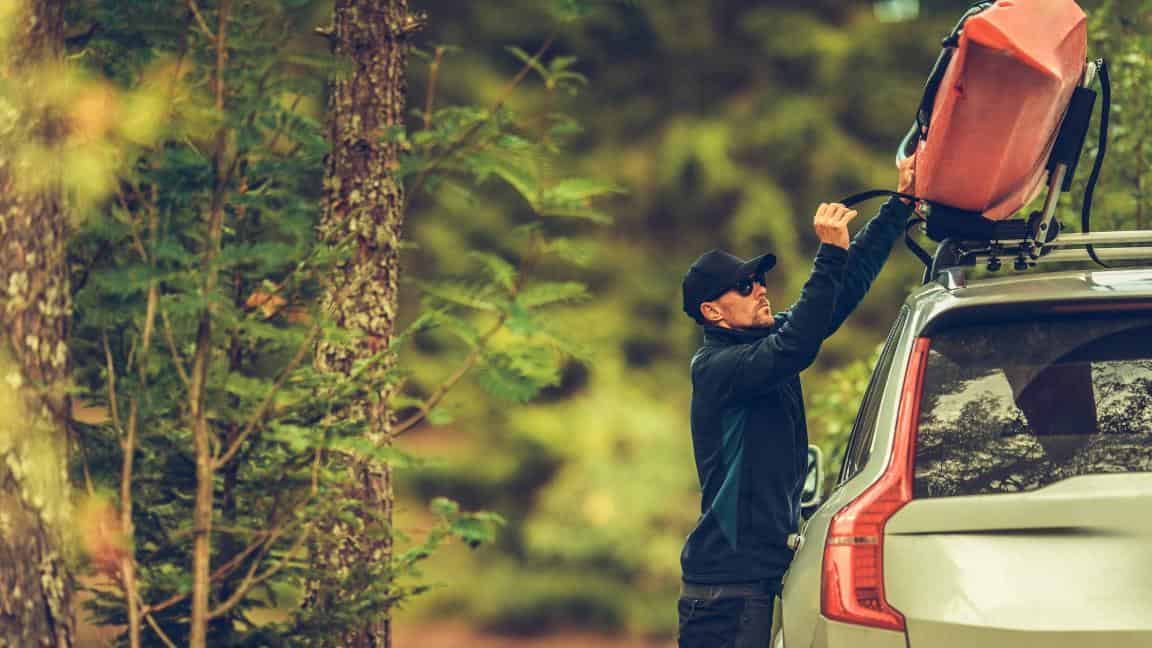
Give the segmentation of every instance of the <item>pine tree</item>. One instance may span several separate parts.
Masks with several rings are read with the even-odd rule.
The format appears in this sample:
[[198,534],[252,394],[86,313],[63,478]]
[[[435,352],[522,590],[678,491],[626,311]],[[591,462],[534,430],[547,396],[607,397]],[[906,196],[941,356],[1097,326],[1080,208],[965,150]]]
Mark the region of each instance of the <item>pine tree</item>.
[[[67,394],[64,384],[69,372],[67,345],[71,309],[65,250],[67,220],[55,169],[36,166],[12,153],[19,146],[33,145],[49,153],[63,135],[60,114],[45,102],[43,106],[6,107],[14,117],[3,134],[4,154],[0,163],[0,284],[6,289],[0,319],[6,344],[5,359],[0,432],[0,645],[67,647],[73,645],[72,584],[65,562],[62,532],[69,509],[65,466]],[[4,16],[7,29],[5,81],[24,91],[11,94],[35,102],[31,84],[40,68],[60,62],[63,42],[63,3],[59,0],[35,0]]]
[[[91,87],[135,117],[143,106],[155,126],[112,120],[104,135],[121,152],[107,170],[107,195],[94,195],[70,246],[77,301],[72,344],[84,409],[98,411],[77,422],[84,440],[79,463],[99,488],[118,489],[123,547],[119,583],[96,591],[87,605],[98,624],[130,629],[125,639],[147,645],[387,645],[389,610],[425,589],[415,568],[443,542],[459,539],[473,546],[492,540],[502,518],[439,498],[430,505],[438,523],[419,538],[406,539],[391,528],[391,472],[415,461],[388,445],[388,439],[445,419],[437,406],[470,371],[493,396],[522,402],[558,380],[566,345],[536,316],[587,295],[576,282],[535,281],[532,270],[542,256],[567,257],[570,245],[546,235],[544,223],[528,223],[492,253],[470,252],[478,266],[461,301],[462,278],[428,282],[419,315],[402,331],[394,323],[404,179],[433,199],[448,181],[476,189],[495,179],[519,190],[537,211],[603,220],[588,202],[606,188],[588,180],[544,178],[555,139],[535,133],[540,119],[518,120],[501,107],[447,106],[432,110],[431,87],[423,129],[409,134],[402,126],[406,37],[419,24],[398,5],[339,5],[335,30],[321,30],[334,52],[315,52],[299,30],[297,5],[273,0],[200,0],[189,2],[99,0],[77,9],[71,20],[92,34],[75,58],[99,82]],[[434,327],[466,344],[460,366],[435,389],[417,390],[395,354],[405,343]],[[545,68],[538,57],[526,57],[504,97],[537,67],[558,88],[572,59],[559,56]],[[296,611],[290,618],[253,624],[252,611],[271,605]],[[330,100],[328,125],[312,116],[324,95]]]
[[[331,90],[328,111],[328,137],[331,149],[326,168],[319,239],[334,248],[349,240],[352,251],[331,276],[323,300],[323,310],[335,326],[352,334],[351,340],[323,340],[314,361],[319,369],[349,377],[358,362],[389,351],[396,321],[399,261],[404,195],[395,171],[399,167],[400,147],[389,131],[403,124],[406,94],[407,36],[417,24],[404,0],[337,0],[330,42],[337,57],[350,61],[350,71],[338,75]],[[309,603],[317,613],[333,606],[337,600],[359,597],[353,572],[364,569],[388,579],[393,550],[391,529],[393,496],[391,471],[388,464],[368,457],[346,458],[350,478],[346,486],[354,515],[330,519],[313,554],[320,577],[310,583]],[[362,400],[338,415],[362,422],[365,437],[376,447],[390,444],[389,382],[364,378],[383,391],[367,390]],[[328,639],[333,646],[390,646],[388,609],[369,609],[360,625]],[[376,377],[389,370],[390,360],[372,369]],[[365,589],[379,588],[379,583],[363,583]]]

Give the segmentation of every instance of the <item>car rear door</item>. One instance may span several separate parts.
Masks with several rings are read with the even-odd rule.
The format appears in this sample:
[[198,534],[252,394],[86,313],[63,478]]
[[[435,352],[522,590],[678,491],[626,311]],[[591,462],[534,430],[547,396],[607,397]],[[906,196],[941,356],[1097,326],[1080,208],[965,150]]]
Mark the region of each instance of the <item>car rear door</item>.
[[888,603],[905,616],[909,647],[1152,646],[1152,313],[1083,317],[1066,315],[1019,322],[982,322],[931,333],[913,449],[913,499],[890,518],[884,529],[884,576]]

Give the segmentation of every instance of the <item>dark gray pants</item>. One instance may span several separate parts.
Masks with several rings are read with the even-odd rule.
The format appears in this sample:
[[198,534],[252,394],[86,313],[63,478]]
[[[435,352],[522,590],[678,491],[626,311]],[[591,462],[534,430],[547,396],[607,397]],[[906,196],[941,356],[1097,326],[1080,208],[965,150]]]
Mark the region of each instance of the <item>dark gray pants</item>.
[[716,585],[701,585],[685,584],[678,602],[679,624],[679,648],[768,648],[770,641],[774,600],[779,588],[776,584],[755,583],[751,584]]

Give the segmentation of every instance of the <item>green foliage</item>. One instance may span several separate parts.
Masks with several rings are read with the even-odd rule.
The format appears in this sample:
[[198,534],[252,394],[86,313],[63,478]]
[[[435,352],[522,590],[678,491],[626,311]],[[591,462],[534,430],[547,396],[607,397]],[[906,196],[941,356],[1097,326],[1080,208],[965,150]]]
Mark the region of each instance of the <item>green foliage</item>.
[[510,46],[507,50],[538,74],[548,90],[565,89],[571,94],[575,95],[580,86],[588,86],[588,77],[572,70],[578,60],[576,57],[566,56],[553,57],[546,65],[537,60],[530,54],[518,47]]
[[[582,130],[568,134],[564,120],[530,122],[538,134],[559,128],[575,153],[574,166],[629,191],[601,203],[614,222],[610,237],[588,230],[582,219],[546,219],[564,238],[550,240],[538,263],[542,281],[586,283],[591,298],[554,309],[550,325],[582,332],[589,358],[566,364],[556,385],[543,389],[538,400],[514,409],[485,404],[483,386],[471,385],[453,398],[455,420],[430,448],[445,459],[402,477],[412,492],[431,493],[433,483],[453,484],[452,496],[505,513],[510,523],[494,547],[427,565],[430,577],[452,584],[416,602],[411,614],[458,614],[498,627],[603,623],[666,635],[674,634],[679,551],[700,510],[688,428],[688,363],[699,336],[678,305],[681,274],[696,256],[714,246],[748,257],[769,250],[781,258],[768,293],[776,307],[785,309],[808,274],[815,243],[810,221],[815,205],[862,189],[895,186],[894,147],[910,123],[943,34],[955,21],[955,7],[927,12],[915,24],[881,25],[872,16],[870,3],[793,3],[788,8],[756,3],[668,3],[592,2],[581,20],[558,31],[563,48],[545,53],[540,64],[573,52],[581,59],[570,68],[592,82],[562,110],[578,117]],[[830,449],[841,443],[858,408],[849,385],[868,379],[866,361],[918,273],[916,261],[899,249],[859,312],[824,347],[818,366],[804,375],[812,438]],[[552,4],[515,0],[498,10],[433,1],[429,13],[454,16],[429,25],[437,40],[468,43],[466,68],[440,70],[440,80],[458,96],[499,98],[508,74],[540,48],[552,16]],[[474,280],[475,261],[456,251],[521,228],[537,208],[531,197],[534,164],[526,156],[515,163],[524,191],[498,179],[488,200],[443,191],[411,231],[421,247],[419,261]],[[443,332],[410,348],[414,387],[435,385],[459,343]],[[509,116],[555,110],[546,83],[527,84],[504,108]],[[496,598],[484,595],[500,583],[515,583],[529,594]],[[849,365],[852,373],[831,379],[827,371]],[[596,612],[592,602],[610,602],[611,616]],[[517,241],[499,237],[511,260]],[[528,283],[517,299],[535,301]],[[474,318],[496,318],[500,307]],[[533,81],[547,78],[532,65]],[[651,611],[633,602],[656,601]]]
[[[395,340],[396,370],[377,376],[381,354],[360,364],[353,380],[335,381],[310,369],[310,357],[285,372],[297,349],[317,334],[355,341],[323,320],[316,304],[322,275],[352,249],[318,250],[312,245],[325,149],[323,79],[341,68],[311,28],[331,7],[315,2],[240,1],[231,32],[226,114],[216,113],[211,94],[212,44],[184,3],[102,1],[70,6],[75,31],[102,25],[73,57],[124,99],[112,140],[123,155],[100,168],[121,180],[96,184],[124,196],[89,210],[73,245],[78,310],[74,349],[85,402],[108,406],[104,336],[112,353],[123,429],[131,401],[138,399],[134,541],[144,600],[152,604],[188,591],[193,459],[185,383],[202,311],[210,308],[213,333],[209,401],[214,436],[223,446],[266,400],[269,408],[218,482],[214,566],[224,565],[271,527],[284,529],[258,566],[285,565],[214,625],[214,645],[274,643],[295,629],[290,617],[309,573],[303,552],[290,553],[311,519],[334,513],[354,523],[361,512],[343,497],[340,464],[321,465],[312,495],[315,452],[378,458],[398,467],[399,527],[425,529],[399,544],[396,564],[367,569],[347,586],[360,593],[331,619],[299,619],[316,635],[401,602],[415,613],[469,616],[494,629],[523,631],[574,624],[672,634],[679,546],[695,520],[699,504],[687,424],[687,363],[698,339],[677,305],[680,274],[702,250],[722,246],[746,257],[770,249],[781,259],[768,294],[785,308],[807,274],[814,245],[810,224],[814,205],[861,189],[895,185],[892,150],[910,122],[942,35],[955,22],[957,6],[923,1],[920,19],[881,25],[867,3],[649,3],[590,0],[511,1],[500,6],[427,0],[428,31],[414,35],[408,123],[380,135],[406,150],[399,172],[408,190],[400,318],[408,326]],[[1116,127],[1097,197],[1096,228],[1148,226],[1148,104],[1146,1],[1104,0],[1091,5],[1093,52],[1113,60]],[[805,376],[811,432],[835,470],[874,359],[868,358],[918,274],[917,262],[898,249],[870,296]],[[364,443],[357,423],[332,419],[331,413],[373,391],[376,379],[398,385],[390,405],[404,434],[392,450]],[[205,265],[215,131],[221,126],[238,172],[226,188],[226,227],[217,256]],[[85,450],[97,486],[116,490],[123,434],[110,422],[84,427]],[[189,607],[185,600],[154,615],[179,644]],[[107,623],[123,624],[123,602],[105,592],[94,602]],[[216,603],[238,585],[251,560],[214,583]],[[149,287],[158,289],[152,339],[143,347]],[[199,2],[208,26],[216,25],[216,2]],[[498,510],[508,524],[461,511]],[[1061,220],[1078,223],[1075,199]],[[1084,158],[1076,180],[1083,185],[1091,159]]]
[[638,606],[636,593],[609,578],[585,571],[568,570],[561,574],[542,569],[543,565],[525,564],[499,560],[481,568],[476,576],[485,586],[475,589],[461,587],[445,588],[442,592],[435,590],[429,595],[438,597],[431,611],[444,616],[465,613],[483,629],[496,633],[526,636],[542,635],[565,628],[577,619],[582,630],[608,632],[633,624],[629,617],[639,616],[630,609]]
[[[558,140],[565,131],[552,128],[541,137],[518,122],[518,116],[500,106],[492,110],[454,106],[440,109],[425,116],[430,126],[409,136],[414,152],[402,165],[402,176],[415,178],[414,187],[416,191],[426,186],[436,195],[442,187],[450,187],[450,193],[463,195],[469,201],[477,200],[472,187],[498,180],[515,191],[537,215],[565,217],[605,223],[610,220],[606,214],[593,206],[593,200],[622,192],[614,183],[588,178],[556,178],[550,160],[557,150]],[[545,68],[528,54],[517,50],[517,57],[523,57],[526,66],[536,66],[551,91],[560,88],[575,89],[569,84],[580,76],[566,70],[571,61]],[[546,122],[557,125],[568,124],[568,118],[562,115],[549,115]]]
[[[472,367],[475,383],[496,399],[524,403],[560,381],[562,365],[580,348],[549,323],[548,312],[587,299],[588,289],[554,266],[588,257],[582,247],[544,218],[561,215],[585,223],[607,221],[592,201],[620,191],[613,183],[569,177],[556,163],[570,119],[546,113],[540,119],[557,127],[537,130],[538,120],[504,108],[455,105],[416,115],[424,128],[396,128],[386,137],[400,140],[408,153],[399,171],[416,197],[430,196],[437,205],[512,190],[531,211],[506,242],[467,251],[468,272],[405,272],[423,292],[422,308],[388,345],[340,380],[311,366],[312,347],[321,336],[354,344],[358,335],[334,327],[318,306],[324,278],[355,246],[317,246],[315,232],[327,144],[323,130],[324,79],[342,68],[302,26],[299,9],[311,3],[241,0],[222,18],[218,4],[125,3],[102,0],[72,9],[74,25],[98,25],[76,58],[119,97],[160,97],[160,104],[141,107],[161,116],[162,129],[117,148],[123,164],[100,171],[115,180],[112,199],[93,199],[70,247],[76,273],[74,352],[81,399],[109,415],[85,425],[84,467],[99,487],[119,491],[124,444],[132,443],[133,542],[141,600],[153,609],[145,643],[186,642],[191,583],[198,366],[207,365],[202,395],[214,468],[210,645],[259,645],[270,641],[318,639],[380,615],[421,592],[420,565],[443,545],[456,540],[470,548],[494,541],[505,520],[495,513],[470,512],[446,498],[432,500],[435,522],[415,539],[389,528],[398,546],[394,559],[321,580],[340,603],[321,616],[301,608],[303,588],[316,577],[306,553],[320,520],[334,520],[366,540],[375,512],[353,497],[356,481],[346,468],[350,459],[370,459],[400,470],[420,470],[426,462],[399,448],[368,441],[360,417],[335,414],[389,392],[400,433],[422,424],[445,425],[452,416],[440,401]],[[412,365],[389,358],[444,334],[462,343],[453,360],[462,366],[437,389],[422,390]],[[520,61],[540,74],[549,88],[567,91],[585,83],[568,57],[541,62],[529,56]],[[122,590],[94,589],[90,605],[98,623],[122,626],[128,621]],[[271,622],[252,621],[260,608],[276,609]],[[223,36],[227,58],[216,50]]]
[[878,347],[871,355],[829,372],[817,393],[811,397],[811,404],[807,412],[815,428],[823,432],[812,441],[824,450],[824,470],[828,477],[826,484],[829,489],[835,486],[835,482],[859,407],[878,359],[882,347]]
[[499,514],[484,512],[467,514],[461,512],[459,504],[446,498],[438,497],[431,502],[431,509],[439,516],[440,523],[429,537],[429,543],[436,543],[449,535],[461,538],[468,547],[475,548],[494,539],[497,528],[507,523]]
[[[491,502],[510,519],[496,547],[445,559],[455,563],[427,568],[453,587],[433,590],[414,613],[464,615],[488,624],[545,627],[550,619],[585,624],[592,600],[614,601],[613,623],[674,634],[679,547],[700,509],[689,441],[687,365],[699,336],[677,306],[680,275],[698,254],[716,246],[746,257],[769,250],[781,258],[768,293],[777,308],[786,307],[806,277],[814,244],[810,223],[816,205],[866,188],[895,186],[894,148],[910,124],[942,38],[967,4],[921,1],[919,18],[899,23],[878,23],[870,3],[820,2],[800,3],[596,2],[577,24],[560,29],[558,40],[582,59],[573,69],[592,81],[564,110],[579,117],[583,130],[569,136],[576,145],[576,164],[630,190],[607,203],[615,226],[593,255],[581,255],[589,237],[578,226],[565,231],[565,260],[595,296],[574,312],[558,311],[556,320],[587,331],[595,363],[572,363],[542,400],[511,412],[460,396],[452,436],[470,440],[434,449],[447,459],[405,477],[427,493],[431,483],[456,483],[453,493],[473,493],[476,506]],[[860,309],[824,347],[816,366],[804,375],[811,439],[824,447],[829,475],[835,474],[879,345],[907,291],[919,281],[920,265],[899,247]],[[1116,126],[1097,196],[1095,227],[1137,226],[1136,172],[1150,167],[1135,151],[1151,115],[1140,112],[1149,82],[1134,63],[1149,51],[1146,0],[1084,1],[1093,23],[1090,53],[1112,59]],[[480,5],[430,1],[431,14],[454,14],[430,26],[439,39],[469,43],[467,67],[444,79],[460,96],[498,97],[510,66],[506,44],[516,42],[522,54],[538,50],[544,25],[554,4],[513,0],[494,12]],[[468,273],[470,260],[450,251],[518,226],[526,201],[517,191],[470,203],[466,218],[433,207],[434,218],[412,225],[430,263]],[[1074,226],[1095,143],[1091,136],[1062,220]],[[509,112],[549,105],[547,89],[532,87],[508,107]],[[630,602],[649,595],[665,606],[637,625]],[[418,351],[421,363],[436,365],[453,347],[428,345]],[[531,593],[512,601],[486,596],[502,582]]]
[[[189,410],[192,357],[203,348],[209,365],[205,400],[218,461],[214,566],[228,565],[213,582],[213,606],[245,587],[245,573],[267,576],[211,624],[210,643],[221,645],[244,642],[245,632],[234,625],[255,609],[276,603],[272,592],[298,584],[307,572],[298,552],[313,518],[325,507],[309,486],[323,468],[312,461],[318,450],[331,448],[355,432],[320,426],[324,413],[354,392],[346,386],[318,389],[322,379],[301,359],[316,337],[307,306],[329,261],[313,251],[311,228],[319,196],[313,178],[326,150],[318,121],[297,109],[300,92],[320,90],[320,79],[298,77],[280,55],[289,18],[275,2],[237,2],[228,33],[227,99],[223,113],[212,108],[214,46],[207,35],[189,23],[186,11],[167,3],[100,2],[88,5],[72,21],[103,26],[82,51],[84,64],[126,94],[157,87],[149,66],[166,60],[164,130],[157,143],[122,151],[131,162],[117,179],[116,199],[93,209],[72,242],[73,256],[86,281],[79,282],[74,350],[85,401],[135,414],[90,429],[92,478],[114,489],[121,478],[117,445],[135,433],[134,538],[140,594],[147,605],[175,597],[178,602],[154,613],[155,622],[172,641],[186,641],[190,566],[192,493],[195,489]],[[101,588],[91,602],[100,622],[122,626],[126,620],[122,594]],[[220,243],[214,242],[205,216],[218,207],[224,214]],[[204,313],[213,337],[197,339]],[[216,7],[202,4],[210,19]]]
[[[1147,229],[1152,227],[1152,137],[1148,133],[1148,125],[1152,119],[1152,36],[1152,20],[1148,3],[1143,0],[1104,0],[1091,12],[1089,54],[1093,57],[1102,57],[1108,60],[1111,74],[1112,108],[1107,154],[1093,202],[1092,226],[1095,230],[1118,229]],[[1077,172],[1073,196],[1082,196],[1097,149],[1096,124],[1090,133]],[[1075,200],[1062,211],[1063,223],[1080,230],[1080,200]]]

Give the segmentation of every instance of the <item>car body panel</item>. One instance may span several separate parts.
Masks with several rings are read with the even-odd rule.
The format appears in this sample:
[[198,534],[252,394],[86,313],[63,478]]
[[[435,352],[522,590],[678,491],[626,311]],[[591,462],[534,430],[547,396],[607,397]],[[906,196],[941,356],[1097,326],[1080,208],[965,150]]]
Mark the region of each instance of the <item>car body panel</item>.
[[890,519],[885,530],[885,582],[888,602],[905,615],[910,647],[979,645],[983,648],[1006,646],[1107,645],[1121,637],[1133,643],[1115,645],[1152,645],[1152,516],[1136,513],[1152,510],[1152,473],[1080,475],[1031,492],[913,500]]
[[[1009,497],[982,510],[981,524],[999,532],[981,532],[969,547],[972,557],[940,541],[938,536],[964,536],[966,497],[914,500],[891,519],[885,530],[885,577],[889,603],[909,616],[909,641],[920,646],[1077,645],[1152,645],[1152,613],[1138,617],[1152,607],[1152,515],[1137,524],[1114,525],[1137,510],[1152,511],[1152,500],[1117,486],[1126,493],[1101,502],[1079,490],[1074,482],[1105,488],[1103,484],[1144,484],[1144,492],[1152,493],[1152,475],[1091,475],[1058,482],[1032,493],[973,497],[988,501]],[[778,647],[836,647],[905,644],[905,634],[829,621],[820,614],[820,583],[825,541],[832,517],[880,477],[890,457],[903,378],[915,339],[933,323],[969,309],[1058,304],[1107,306],[1110,302],[1140,303],[1152,310],[1152,269],[1030,273],[982,280],[952,290],[932,281],[914,292],[904,303],[909,312],[895,338],[894,357],[882,384],[869,457],[858,473],[840,483],[802,528],[803,542],[784,581]],[[965,592],[1017,601],[1003,609],[1017,620],[1013,623],[1002,618],[990,626],[988,611],[952,619],[943,612],[963,604],[963,597],[943,595],[934,578],[925,578],[927,564],[935,560],[944,565],[963,564],[981,584],[965,584]],[[1065,544],[1031,560],[1014,560],[1036,546],[1035,540],[1016,541],[1029,527],[1037,533],[1083,526],[1081,537],[1072,532]],[[1019,596],[1020,577],[1035,578],[1048,585],[1039,593],[1028,587],[1030,602]],[[1035,630],[1062,622],[1059,638]],[[1097,607],[1112,606],[1108,613],[1091,614]],[[1053,564],[1068,568],[1062,579]],[[1079,593],[1070,591],[1080,584],[1075,579],[1086,579]],[[1114,591],[1115,586],[1127,588],[1127,596]]]
[[825,619],[819,624],[812,648],[835,648],[843,646],[851,646],[855,648],[907,648],[904,634],[899,632],[866,628],[859,626],[831,621]]
[[[899,637],[899,645],[904,648],[904,634],[832,622],[820,614],[821,578],[825,539],[833,516],[854,499],[881,475],[887,463],[881,460],[891,453],[892,427],[879,422],[870,453],[873,458],[856,475],[837,486],[800,530],[805,542],[797,551],[783,583],[781,614],[781,626],[784,637],[797,637],[796,642],[787,641],[787,646],[850,645],[856,644],[815,644],[818,635],[827,640],[829,635],[833,640],[844,633],[833,632],[830,636],[824,627],[830,625],[852,627],[856,635],[876,633],[880,642],[892,641],[890,635]],[[895,421],[901,380],[914,342],[913,336],[904,336],[897,342],[891,369],[885,380],[877,421]],[[855,636],[855,640],[864,641],[860,636]]]

